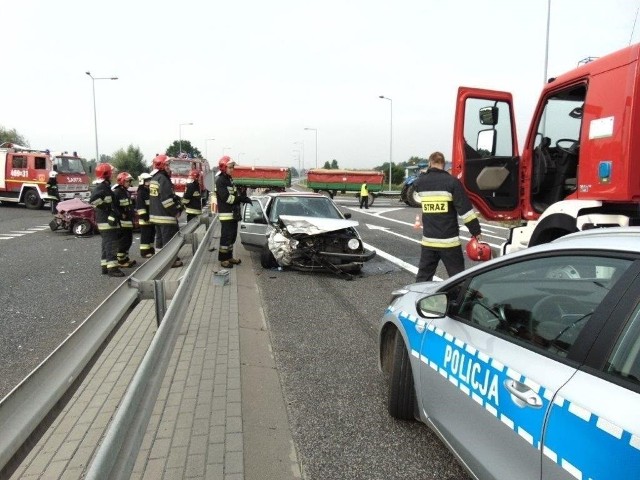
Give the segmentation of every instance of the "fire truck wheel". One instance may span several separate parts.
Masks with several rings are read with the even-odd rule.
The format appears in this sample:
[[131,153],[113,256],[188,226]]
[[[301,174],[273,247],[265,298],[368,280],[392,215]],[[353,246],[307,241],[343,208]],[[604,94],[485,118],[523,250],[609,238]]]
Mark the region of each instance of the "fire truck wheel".
[[72,231],[75,235],[80,236],[84,236],[92,234],[92,225],[87,219],[82,219],[74,223],[72,227]]
[[24,195],[24,200],[25,206],[29,209],[41,209],[45,203],[40,198],[37,192],[33,189],[28,189]]

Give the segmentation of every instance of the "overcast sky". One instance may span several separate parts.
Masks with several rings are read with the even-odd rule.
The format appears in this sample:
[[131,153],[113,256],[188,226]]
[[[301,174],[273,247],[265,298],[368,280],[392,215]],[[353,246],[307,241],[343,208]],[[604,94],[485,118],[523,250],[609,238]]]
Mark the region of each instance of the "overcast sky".
[[[304,128],[317,128],[317,158],[319,166],[336,158],[341,168],[372,168],[388,161],[392,105],[394,163],[440,150],[450,157],[456,90],[461,85],[511,91],[514,95],[520,146],[543,82],[548,0],[180,0],[3,0],[2,5],[2,49],[0,74],[0,126],[20,132],[34,148],[73,151],[88,158],[95,158],[94,116],[91,73],[95,77],[119,77],[117,81],[95,80],[99,152],[106,155],[132,144],[140,148],[148,162],[181,135],[215,162],[224,152],[243,164],[298,166],[298,151],[304,151],[304,167],[316,166],[316,132]],[[548,77],[573,69],[582,58],[601,56],[640,40],[640,25],[633,29],[640,0],[551,0]]]

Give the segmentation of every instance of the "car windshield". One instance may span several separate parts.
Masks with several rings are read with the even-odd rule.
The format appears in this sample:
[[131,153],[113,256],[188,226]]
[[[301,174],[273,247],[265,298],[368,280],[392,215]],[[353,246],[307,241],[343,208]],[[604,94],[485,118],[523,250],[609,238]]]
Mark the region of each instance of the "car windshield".
[[71,157],[55,157],[53,161],[53,165],[55,165],[58,172],[61,173],[67,173],[84,174],[86,173],[83,166],[81,158]]
[[274,223],[280,215],[286,215],[305,216],[323,218],[341,219],[344,218],[329,198],[323,197],[307,197],[303,196],[293,197],[278,197],[274,199],[272,207],[270,211],[269,220]]

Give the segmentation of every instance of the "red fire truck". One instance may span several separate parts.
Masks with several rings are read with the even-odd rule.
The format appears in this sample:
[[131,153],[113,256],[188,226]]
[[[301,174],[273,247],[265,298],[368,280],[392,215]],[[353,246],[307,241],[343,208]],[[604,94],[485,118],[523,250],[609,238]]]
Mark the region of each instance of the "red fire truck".
[[204,159],[198,159],[183,157],[170,157],[171,180],[174,185],[174,188],[177,195],[183,196],[184,194],[191,170],[197,170],[201,172],[200,181],[201,188],[206,194],[210,190],[207,179],[210,175],[210,169],[208,161]]
[[640,152],[640,45],[634,45],[582,65],[571,71],[549,81],[542,90],[521,154],[518,149],[513,101],[511,93],[464,87],[459,88],[454,128],[453,149],[453,172],[463,183],[472,202],[486,219],[501,221],[520,220],[520,224],[512,228],[510,236],[501,249],[504,254],[553,240],[569,233],[599,227],[640,225],[640,172],[637,165]]
[[57,180],[59,193],[62,200],[71,199],[76,197],[88,200],[89,194],[89,179],[84,169],[81,158],[77,154],[57,153],[52,154],[46,150],[37,150],[6,142],[0,145],[0,202],[24,203],[28,209],[40,209],[48,199],[46,185],[50,172],[54,166],[58,173]]
[[0,147],[0,202],[24,203],[28,209],[37,209],[42,207],[47,196],[46,185],[51,167],[50,155],[45,151],[35,150],[5,142]]
[[67,200],[77,198],[88,201],[90,194],[89,186],[90,182],[89,177],[84,167],[83,158],[78,156],[77,152],[74,151],[71,155],[66,152],[51,152],[51,163],[58,173],[57,179],[58,183],[58,190],[61,200]]

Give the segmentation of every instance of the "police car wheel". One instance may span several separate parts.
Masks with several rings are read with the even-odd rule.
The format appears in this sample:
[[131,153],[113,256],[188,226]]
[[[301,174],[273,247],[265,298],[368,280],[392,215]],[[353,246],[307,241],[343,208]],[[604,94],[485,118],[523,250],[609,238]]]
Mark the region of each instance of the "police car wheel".
[[393,342],[392,362],[390,374],[388,400],[388,410],[390,415],[395,418],[403,420],[415,420],[416,401],[414,385],[410,359],[401,334],[397,331]]

